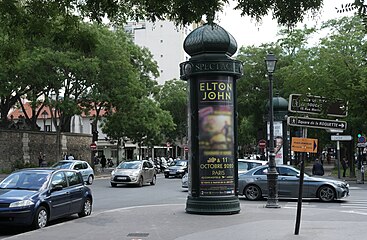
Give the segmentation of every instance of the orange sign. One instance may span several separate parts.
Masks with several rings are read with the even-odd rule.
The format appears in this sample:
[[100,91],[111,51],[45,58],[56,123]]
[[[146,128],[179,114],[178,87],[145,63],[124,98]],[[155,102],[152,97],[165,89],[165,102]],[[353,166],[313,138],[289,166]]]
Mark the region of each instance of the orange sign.
[[318,139],[304,138],[299,138],[293,137],[292,140],[291,147],[291,151],[298,152],[302,152],[317,153],[317,151]]

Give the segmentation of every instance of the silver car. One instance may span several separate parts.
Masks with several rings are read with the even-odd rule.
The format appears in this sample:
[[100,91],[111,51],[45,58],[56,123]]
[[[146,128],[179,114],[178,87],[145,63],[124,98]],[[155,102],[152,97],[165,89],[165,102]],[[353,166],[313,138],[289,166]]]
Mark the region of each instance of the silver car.
[[91,185],[93,183],[94,177],[95,177],[93,168],[88,164],[88,162],[80,160],[63,160],[54,164],[52,167],[58,169],[71,169],[79,171],[82,175],[84,182],[85,182],[89,185]]
[[251,169],[262,165],[266,165],[267,163],[267,161],[258,160],[248,159],[238,159],[238,174],[240,174],[245,173]]
[[[347,182],[325,178],[317,177],[311,177],[306,174],[304,175],[303,196],[305,198],[319,198],[321,201],[328,202],[349,196],[349,185]],[[249,200],[257,200],[263,197],[266,197],[268,193],[267,176],[268,166],[266,165],[252,169],[245,173],[239,175],[239,194],[244,196]],[[276,167],[278,174],[278,196],[281,198],[298,198],[299,180],[299,170],[293,167],[286,165],[279,165]]]
[[154,167],[152,163],[146,160],[141,161],[133,161],[123,162],[118,165],[111,173],[111,177],[110,182],[112,187],[116,187],[118,183],[119,184],[133,184],[137,185],[141,188],[145,183],[149,183],[152,185],[156,185],[156,175]]

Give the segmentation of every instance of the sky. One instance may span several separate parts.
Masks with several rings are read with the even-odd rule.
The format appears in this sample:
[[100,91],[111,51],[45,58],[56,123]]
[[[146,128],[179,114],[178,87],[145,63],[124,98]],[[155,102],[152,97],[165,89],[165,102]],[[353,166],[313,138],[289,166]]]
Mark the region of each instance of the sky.
[[[262,43],[266,43],[276,41],[277,33],[280,28],[277,24],[276,20],[272,20],[272,16],[264,16],[262,23],[257,23],[249,17],[241,17],[239,11],[233,10],[235,4],[232,2],[230,6],[226,7],[225,11],[219,15],[219,19],[217,21],[218,24],[229,32],[236,39],[238,47],[245,46],[253,45],[258,46]],[[305,24],[310,27],[316,24],[321,24],[322,21],[326,21],[330,19],[341,17],[346,15],[341,14],[337,13],[336,8],[340,9],[342,4],[350,3],[355,0],[324,0],[324,5],[319,16],[319,20],[312,20],[306,16],[304,22],[297,25],[302,26]]]

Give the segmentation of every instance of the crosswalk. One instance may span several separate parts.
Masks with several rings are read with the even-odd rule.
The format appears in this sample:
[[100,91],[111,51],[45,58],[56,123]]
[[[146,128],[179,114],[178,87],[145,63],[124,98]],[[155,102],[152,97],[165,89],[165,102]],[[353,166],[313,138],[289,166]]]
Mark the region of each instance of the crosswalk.
[[[307,209],[312,209],[317,208],[321,209],[335,210],[341,212],[352,213],[364,215],[367,215],[367,200],[361,199],[357,199],[359,200],[348,201],[337,203],[333,203],[329,204],[323,203],[317,202],[319,203],[313,202],[302,202],[302,208]],[[285,202],[283,208],[294,209],[298,208],[297,207],[297,202]]]

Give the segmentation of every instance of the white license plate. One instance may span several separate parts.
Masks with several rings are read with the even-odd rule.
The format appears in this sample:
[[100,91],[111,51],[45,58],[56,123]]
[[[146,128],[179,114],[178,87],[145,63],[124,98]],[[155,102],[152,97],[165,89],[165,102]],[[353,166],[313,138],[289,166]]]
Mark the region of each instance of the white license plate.
[[128,178],[126,177],[117,177],[117,179],[122,180],[126,180]]

